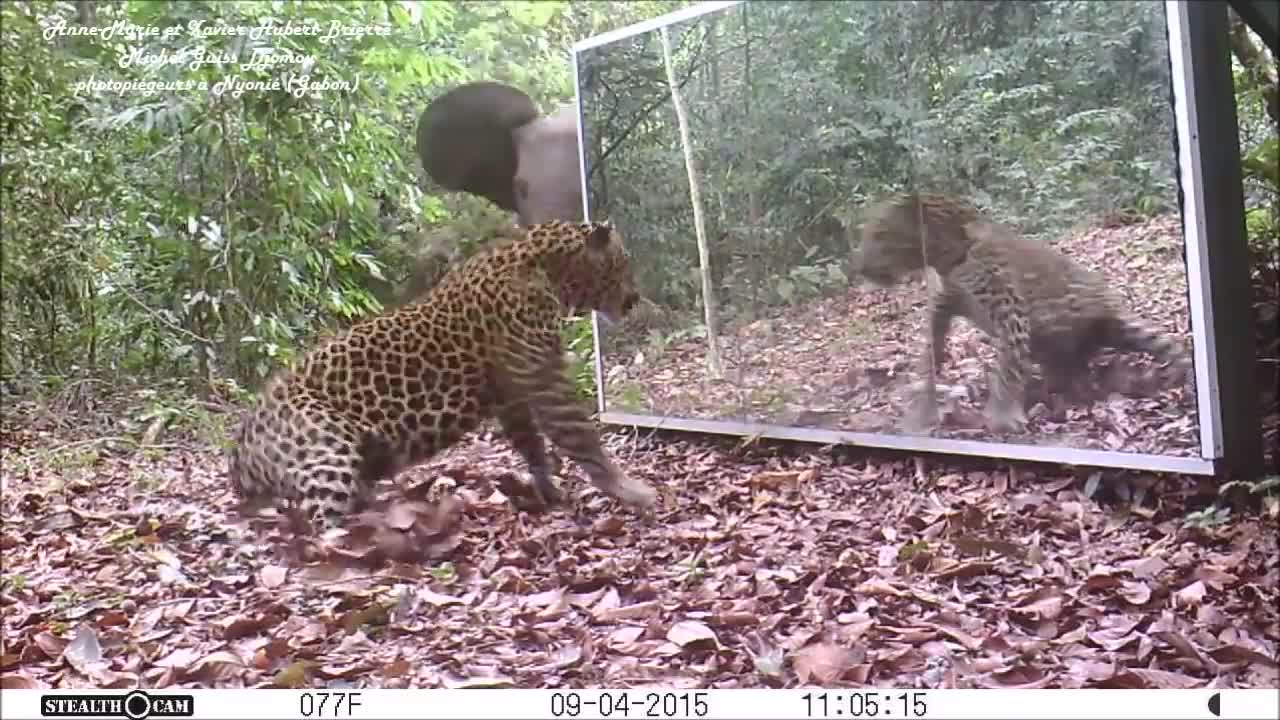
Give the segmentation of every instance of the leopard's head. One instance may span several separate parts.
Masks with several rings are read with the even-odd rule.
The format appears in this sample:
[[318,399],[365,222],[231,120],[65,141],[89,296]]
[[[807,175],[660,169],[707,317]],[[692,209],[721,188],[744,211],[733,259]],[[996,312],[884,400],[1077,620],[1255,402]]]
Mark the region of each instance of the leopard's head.
[[965,235],[964,225],[977,217],[976,210],[961,201],[940,194],[900,194],[871,207],[860,231],[861,246],[851,259],[851,269],[877,285],[889,286],[902,281],[904,277],[924,268],[927,259],[929,265],[942,272],[961,261],[973,241]]
[[861,241],[860,247],[851,260],[851,270],[861,275],[878,286],[887,287],[901,281],[903,277],[923,267],[923,254],[919,238],[894,222],[894,217],[877,216],[870,219],[863,225],[860,233]]
[[556,223],[564,235],[561,239],[565,250],[558,270],[561,300],[567,306],[579,309],[595,309],[609,322],[619,321],[634,308],[640,298],[635,283],[629,257],[618,229],[605,222],[585,223]]

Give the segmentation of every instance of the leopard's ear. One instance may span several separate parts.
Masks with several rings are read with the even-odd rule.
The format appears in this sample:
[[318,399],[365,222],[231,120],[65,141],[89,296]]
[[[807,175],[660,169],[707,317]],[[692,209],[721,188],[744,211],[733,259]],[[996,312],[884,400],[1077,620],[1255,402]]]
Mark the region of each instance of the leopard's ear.
[[610,243],[613,230],[611,223],[606,222],[598,222],[584,223],[582,227],[587,233],[585,242],[588,249],[598,251],[606,249]]

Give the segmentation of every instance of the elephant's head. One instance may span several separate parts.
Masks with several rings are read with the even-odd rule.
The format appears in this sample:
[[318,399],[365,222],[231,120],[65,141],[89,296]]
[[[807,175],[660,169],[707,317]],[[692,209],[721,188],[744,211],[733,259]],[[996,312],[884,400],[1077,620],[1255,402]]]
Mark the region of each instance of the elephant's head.
[[521,226],[552,220],[580,221],[582,217],[581,181],[574,109],[568,106],[551,116],[541,116],[530,97],[515,88],[495,82],[477,82],[460,86],[435,99],[423,112],[417,129],[417,151],[428,176],[443,187],[483,196],[505,210],[516,212]]

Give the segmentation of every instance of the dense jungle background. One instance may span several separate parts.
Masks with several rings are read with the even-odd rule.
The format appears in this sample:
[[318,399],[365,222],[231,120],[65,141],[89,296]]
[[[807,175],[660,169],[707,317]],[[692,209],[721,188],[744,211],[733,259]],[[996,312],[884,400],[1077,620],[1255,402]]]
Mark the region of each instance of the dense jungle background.
[[[414,153],[414,126],[429,101],[468,80],[497,80],[525,90],[545,112],[576,96],[568,49],[575,41],[688,6],[690,2],[80,2],[0,4],[0,432],[4,567],[1,582],[0,686],[544,687],[579,686],[777,687],[800,684],[944,687],[1275,687],[1279,636],[1274,502],[1262,498],[1275,479],[1246,486],[1243,504],[1204,479],[982,463],[952,463],[650,433],[611,433],[608,443],[630,471],[664,490],[664,512],[640,522],[591,492],[559,515],[523,517],[502,504],[499,477],[518,463],[503,441],[486,433],[408,475],[459,497],[461,518],[422,552],[432,562],[355,570],[369,548],[300,558],[276,531],[232,519],[223,455],[239,410],[265,378],[326,334],[407,299],[513,219],[484,200],[433,187]],[[1162,58],[1128,62],[1164,25],[1137,3],[1130,13],[1102,12],[1096,2],[886,4],[852,25],[838,13],[787,13],[780,2],[731,34],[673,33],[675,59],[695,123],[749,116],[751,132],[697,132],[711,257],[729,323],[789,312],[802,326],[816,300],[849,283],[844,268],[860,207],[885,188],[844,183],[855,171],[969,193],[1033,236],[1053,237],[1089,218],[1119,227],[1159,222],[1177,209],[1170,155],[1148,153],[1151,135],[1169,136],[1168,120],[1136,102],[1098,107],[1097,98],[1164,94]],[[631,207],[626,233],[657,251],[636,258],[649,303],[616,337],[628,355],[705,334],[683,164],[672,163],[676,121],[660,54],[612,54],[593,67],[591,93],[615,111],[609,131],[587,139],[603,206]],[[1280,380],[1280,82],[1267,47],[1232,15],[1231,34],[1255,317],[1260,392],[1267,445],[1280,443],[1275,397]],[[385,34],[249,38],[215,33],[148,38],[48,32],[52,28],[255,26],[266,22],[385,28]],[[91,90],[84,82],[266,80],[294,72],[355,87],[317,91]],[[580,319],[564,329],[583,401],[595,394],[590,324]],[[295,59],[251,69],[238,62],[148,64],[137,52],[188,51],[187,58],[250,57],[258,46]],[[769,39],[783,22],[806,24],[812,43],[783,53]],[[1082,111],[1046,117],[1043,98],[1070,97]],[[924,79],[927,98],[902,101],[905,76]],[[627,197],[629,175],[669,196]],[[828,86],[834,73],[858,78],[858,93]],[[798,119],[823,118],[815,135],[797,132]],[[681,258],[689,273],[669,273],[655,261]],[[1103,46],[1117,62],[1078,56]],[[940,35],[932,11],[956,18]],[[867,58],[898,58],[892,74]],[[622,76],[634,91],[610,96]]]
[[[605,407],[656,416],[764,422],[863,432],[897,432],[918,376],[906,361],[923,346],[924,283],[905,283],[888,292],[866,287],[846,266],[869,208],[890,193],[913,190],[957,196],[1029,239],[1055,248],[1106,278],[1138,316],[1189,347],[1191,327],[1179,203],[1165,6],[1149,3],[928,4],[905,20],[900,4],[751,3],[676,24],[668,30],[676,92],[668,87],[659,33],[653,31],[591,49],[578,57],[594,216],[611,216],[628,231],[643,295],[653,303],[646,322],[605,338]],[[1028,432],[992,436],[964,419],[980,413],[984,366],[962,360],[983,356],[981,335],[957,329],[948,379],[962,377],[956,410],[932,435],[1172,455],[1198,455],[1200,445],[1194,393],[1180,390],[1108,404],[1105,411],[1049,411],[1035,418]],[[672,91],[684,97],[687,146],[673,127]],[[687,160],[697,165],[702,227],[688,192]],[[718,342],[708,341],[707,315]]]

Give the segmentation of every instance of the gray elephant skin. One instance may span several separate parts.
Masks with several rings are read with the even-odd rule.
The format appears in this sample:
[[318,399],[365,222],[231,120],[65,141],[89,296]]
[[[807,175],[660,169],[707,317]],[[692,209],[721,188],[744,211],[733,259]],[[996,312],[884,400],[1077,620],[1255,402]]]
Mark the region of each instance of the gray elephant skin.
[[504,210],[516,213],[519,224],[523,226],[554,220],[581,221],[583,213],[575,109],[567,105],[551,116],[542,116],[531,98],[520,90],[500,83],[485,81],[458,86],[431,102],[422,114],[417,128],[417,150],[427,176],[444,188],[485,197]]

